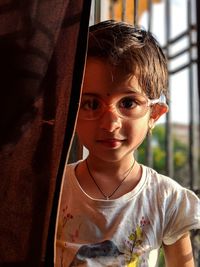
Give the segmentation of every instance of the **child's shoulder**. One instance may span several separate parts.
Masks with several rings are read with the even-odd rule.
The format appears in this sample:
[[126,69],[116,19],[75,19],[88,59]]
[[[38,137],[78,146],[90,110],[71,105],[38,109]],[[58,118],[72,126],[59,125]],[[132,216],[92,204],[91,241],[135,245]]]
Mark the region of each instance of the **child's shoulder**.
[[164,174],[162,174],[156,171],[155,169],[142,165],[143,171],[145,173],[147,182],[148,184],[160,187],[164,189],[169,190],[171,191],[169,192],[176,191],[188,190],[180,184],[175,180],[168,176]]
[[180,202],[180,201],[188,199],[188,200],[192,202],[194,201],[196,204],[196,202],[200,203],[199,199],[195,193],[190,189],[183,186],[173,179],[163,174],[158,173],[157,171],[149,167],[143,165],[143,169],[146,175],[146,187],[152,191],[156,194],[161,196],[161,198]]

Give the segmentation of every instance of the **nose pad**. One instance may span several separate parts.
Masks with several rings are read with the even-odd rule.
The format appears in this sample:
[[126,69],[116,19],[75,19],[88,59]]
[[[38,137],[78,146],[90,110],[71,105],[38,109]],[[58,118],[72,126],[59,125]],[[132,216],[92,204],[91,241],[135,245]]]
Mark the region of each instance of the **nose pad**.
[[110,132],[112,132],[117,129],[121,127],[121,119],[117,113],[116,109],[110,107],[110,108],[106,110],[101,118],[100,123],[100,128],[101,128]]

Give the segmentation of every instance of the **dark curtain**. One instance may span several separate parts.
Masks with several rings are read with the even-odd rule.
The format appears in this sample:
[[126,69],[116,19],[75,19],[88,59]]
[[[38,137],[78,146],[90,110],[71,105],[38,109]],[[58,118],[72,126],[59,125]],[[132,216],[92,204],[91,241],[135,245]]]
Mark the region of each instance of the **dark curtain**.
[[0,266],[53,266],[53,248],[57,207],[60,187],[64,165],[68,154],[73,134],[79,99],[85,58],[90,7],[90,0],[0,0],[0,7]]

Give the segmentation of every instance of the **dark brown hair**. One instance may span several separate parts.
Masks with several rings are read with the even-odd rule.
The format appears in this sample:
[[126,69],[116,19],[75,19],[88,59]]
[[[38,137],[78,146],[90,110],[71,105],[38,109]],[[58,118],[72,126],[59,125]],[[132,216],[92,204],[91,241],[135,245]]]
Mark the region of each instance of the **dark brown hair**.
[[147,96],[152,99],[155,98],[159,98],[161,94],[167,95],[167,91],[168,75],[166,58],[158,42],[152,34],[151,32],[147,31],[140,27],[134,27],[134,26],[124,22],[118,22],[111,20],[106,20],[90,27],[88,49],[88,57],[97,57],[101,59],[105,59],[109,64],[118,68],[126,74],[129,75],[135,75],[137,78],[141,87]]

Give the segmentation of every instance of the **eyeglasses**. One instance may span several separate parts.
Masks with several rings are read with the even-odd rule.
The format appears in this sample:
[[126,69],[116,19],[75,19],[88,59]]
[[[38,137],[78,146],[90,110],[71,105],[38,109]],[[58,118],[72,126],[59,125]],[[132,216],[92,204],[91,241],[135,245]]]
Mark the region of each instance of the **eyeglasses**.
[[159,100],[161,99],[152,99],[154,100],[149,99],[145,96],[139,93],[132,93],[119,98],[114,103],[108,104],[104,102],[101,98],[95,95],[89,94],[83,95],[82,98],[79,111],[79,116],[78,114],[79,119],[84,120],[96,120],[101,118],[106,111],[106,110],[115,111],[118,115],[119,117],[129,119],[136,119],[144,116],[147,112],[149,107],[161,101]]

